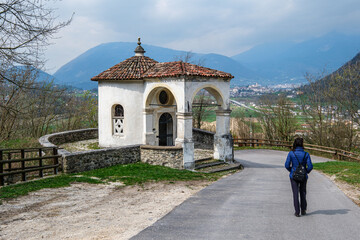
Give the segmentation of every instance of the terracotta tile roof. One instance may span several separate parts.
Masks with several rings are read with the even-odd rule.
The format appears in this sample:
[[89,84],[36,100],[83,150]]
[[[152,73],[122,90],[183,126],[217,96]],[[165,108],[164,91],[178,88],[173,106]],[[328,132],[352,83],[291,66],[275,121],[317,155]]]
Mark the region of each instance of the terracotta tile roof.
[[231,74],[224,72],[180,61],[172,62],[159,63],[151,58],[143,56],[134,56],[112,67],[96,76],[90,79],[93,81],[104,80],[129,80],[133,79],[156,78],[186,76],[215,77],[216,78],[234,78]]
[[148,70],[143,76],[145,78],[160,78],[165,77],[186,76],[194,76],[209,77],[230,78],[234,78],[231,74],[224,72],[192,64],[179,61],[174,62],[157,63]]
[[150,68],[158,62],[146,56],[132,56],[134,57],[129,58],[118,64],[117,64],[101,73],[91,79],[92,81],[105,80],[119,80],[138,79],[142,79],[144,73]]

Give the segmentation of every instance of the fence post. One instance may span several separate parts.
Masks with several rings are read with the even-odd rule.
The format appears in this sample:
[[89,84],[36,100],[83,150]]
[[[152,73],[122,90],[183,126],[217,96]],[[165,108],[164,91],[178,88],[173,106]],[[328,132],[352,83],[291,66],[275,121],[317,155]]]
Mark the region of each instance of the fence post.
[[[3,152],[4,151],[0,150],[0,174],[4,173],[3,172],[3,162],[2,164],[3,156]],[[4,176],[0,176],[0,186],[4,186]]]
[[[12,168],[12,165],[10,161],[8,164],[8,171],[10,172]],[[11,160],[11,154],[9,151],[8,156],[8,160]]]
[[[40,156],[39,163],[39,167],[42,167],[43,166],[43,162],[41,158],[42,156],[42,150],[43,149],[39,148],[39,158]],[[43,170],[41,170],[43,169],[39,170],[39,177],[43,177]]]
[[[21,169],[24,170],[25,170],[25,160],[24,162],[25,157],[25,153],[24,149],[21,149],[21,160],[22,158],[21,165]],[[24,171],[22,174],[22,181],[26,181],[26,174]]]
[[[54,161],[54,165],[58,165],[58,158],[57,154],[58,156],[58,152],[57,148],[53,148]],[[54,167],[54,174],[57,174],[58,172],[58,166]]]

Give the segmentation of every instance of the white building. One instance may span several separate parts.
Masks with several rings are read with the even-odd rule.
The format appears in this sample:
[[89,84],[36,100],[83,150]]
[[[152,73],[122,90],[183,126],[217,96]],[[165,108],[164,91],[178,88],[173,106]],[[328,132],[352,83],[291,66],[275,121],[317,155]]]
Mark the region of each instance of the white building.
[[187,63],[181,61],[160,63],[144,55],[145,50],[141,47],[140,38],[135,51],[135,55],[99,74],[90,80],[98,81],[99,123],[99,145],[105,147],[111,147],[138,144],[161,146],[182,146],[184,167],[191,170],[194,166],[194,144],[192,140],[192,103],[196,94],[203,88],[215,97],[218,107],[216,114],[216,133],[214,139],[214,158],[226,161],[232,160],[232,141],[230,133],[230,104],[229,99],[230,81],[233,77],[231,74]]

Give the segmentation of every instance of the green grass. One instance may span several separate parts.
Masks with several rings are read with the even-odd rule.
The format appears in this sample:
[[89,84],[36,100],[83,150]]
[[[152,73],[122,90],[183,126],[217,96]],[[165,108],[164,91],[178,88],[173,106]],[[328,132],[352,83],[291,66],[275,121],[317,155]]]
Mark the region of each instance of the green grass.
[[360,186],[360,163],[356,162],[335,161],[331,161],[331,162],[318,163],[314,163],[314,169],[319,170],[327,174],[331,175],[335,175],[337,179],[344,181],[348,183],[356,186]]
[[[213,181],[217,180],[223,174],[210,174],[194,172],[186,170],[179,170],[161,166],[157,166],[141,163],[136,163],[134,164],[120,165],[74,174],[64,174],[59,176],[22,183],[0,187],[0,200],[5,199],[14,198],[19,196],[26,195],[30,192],[46,188],[57,188],[69,186],[72,182],[85,182],[94,184],[118,181],[122,182],[126,185],[144,184],[144,183],[152,181],[167,181],[171,182],[176,181],[204,180]],[[91,178],[95,177],[99,179]]]
[[98,142],[93,143],[89,144],[88,143],[88,148],[93,150],[102,149],[102,147],[100,147]]
[[111,167],[94,170],[82,173],[83,176],[93,176],[101,179],[107,181],[120,181],[127,185],[142,184],[149,181],[178,181],[201,180],[215,180],[217,179],[215,175],[209,175],[201,173],[193,172],[186,170],[180,170],[162,166],[157,166],[141,163],[134,163],[136,164],[118,165]]

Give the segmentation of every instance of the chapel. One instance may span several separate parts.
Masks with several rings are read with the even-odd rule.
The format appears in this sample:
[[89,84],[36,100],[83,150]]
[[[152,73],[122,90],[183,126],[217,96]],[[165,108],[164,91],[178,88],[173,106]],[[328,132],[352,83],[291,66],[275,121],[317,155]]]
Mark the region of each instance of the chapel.
[[217,103],[216,118],[216,133],[214,137],[214,158],[230,162],[233,158],[233,149],[230,131],[230,103],[229,99],[231,74],[224,72],[180,61],[168,62],[159,62],[144,55],[146,50],[141,46],[140,37],[135,51],[135,55],[109,68],[91,79],[98,82],[99,145],[103,147],[114,147],[141,144],[142,145],[165,146],[181,146],[183,150],[183,167],[187,169],[194,169],[194,143],[192,137],[193,132],[192,104],[196,95],[200,90],[205,89],[215,98]]

